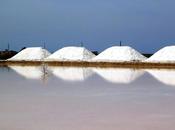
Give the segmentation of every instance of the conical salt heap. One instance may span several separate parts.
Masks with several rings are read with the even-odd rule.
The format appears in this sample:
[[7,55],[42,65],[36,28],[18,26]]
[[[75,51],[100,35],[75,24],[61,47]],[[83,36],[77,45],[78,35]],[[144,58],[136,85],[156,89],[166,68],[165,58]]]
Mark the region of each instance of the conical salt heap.
[[50,51],[49,53],[46,49],[44,49],[41,47],[31,47],[27,48],[21,51],[17,54],[11,58],[7,60],[12,61],[40,61],[49,56],[50,55]]
[[71,46],[73,47],[65,47],[57,51],[51,55],[47,58],[44,60],[49,61],[76,61],[74,60],[78,61],[81,61],[88,60],[96,56],[90,51],[83,47],[75,47]]
[[142,61],[146,59],[146,57],[145,57],[137,51],[134,49],[128,46],[115,46],[111,47],[105,50],[99,54],[99,55],[94,58],[93,57],[93,61],[102,61],[106,62],[115,61]]
[[175,46],[169,46],[165,47],[161,49],[145,61],[150,62],[175,62]]

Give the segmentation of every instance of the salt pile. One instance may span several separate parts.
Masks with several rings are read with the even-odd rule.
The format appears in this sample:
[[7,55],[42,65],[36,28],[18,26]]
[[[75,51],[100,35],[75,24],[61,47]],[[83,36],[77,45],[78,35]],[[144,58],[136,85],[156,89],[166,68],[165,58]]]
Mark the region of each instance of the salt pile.
[[104,79],[109,82],[113,83],[128,84],[132,82],[142,75],[144,72],[140,70],[129,69],[119,68],[120,69],[116,68],[107,68],[109,69],[103,68],[97,68],[93,69],[93,70]]
[[169,46],[165,47],[161,49],[148,59],[145,61],[150,62],[175,62],[175,46]]
[[27,48],[21,51],[17,54],[11,58],[7,60],[12,61],[38,61],[42,60],[50,55],[50,51],[49,53],[46,49],[44,49],[41,47],[29,47],[31,48]]
[[51,67],[49,68],[54,75],[59,78],[66,81],[83,81],[89,77],[93,74],[93,71],[91,69],[87,68],[83,68],[69,67]]
[[112,47],[111,47],[105,50],[97,56],[94,59],[93,57],[93,61],[142,61],[146,59],[146,57],[145,57],[139,53],[139,52],[132,48],[128,46],[114,46]]
[[80,60],[88,60],[96,56],[90,51],[83,47],[65,47],[57,51],[51,55],[47,58],[46,57],[46,61],[64,61],[68,60],[73,61],[78,60],[82,61]]
[[38,80],[42,79],[44,75],[44,71],[43,67],[39,66],[9,66],[10,68],[20,75],[26,78],[27,79],[33,79]]
[[167,85],[175,86],[175,79],[174,81],[175,75],[175,70],[165,70],[167,69],[155,70],[151,69],[146,71],[150,72],[149,73],[159,81]]

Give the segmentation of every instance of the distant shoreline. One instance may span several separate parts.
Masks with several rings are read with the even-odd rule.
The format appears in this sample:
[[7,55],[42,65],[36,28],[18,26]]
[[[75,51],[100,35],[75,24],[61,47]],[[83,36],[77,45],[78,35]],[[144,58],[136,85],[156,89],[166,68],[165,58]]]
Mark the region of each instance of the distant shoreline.
[[23,66],[38,66],[42,65],[55,66],[75,67],[91,67],[108,68],[126,68],[143,69],[147,68],[150,69],[175,69],[175,63],[159,63],[137,62],[138,61],[130,62],[97,62],[79,61],[0,61],[0,66],[16,65]]

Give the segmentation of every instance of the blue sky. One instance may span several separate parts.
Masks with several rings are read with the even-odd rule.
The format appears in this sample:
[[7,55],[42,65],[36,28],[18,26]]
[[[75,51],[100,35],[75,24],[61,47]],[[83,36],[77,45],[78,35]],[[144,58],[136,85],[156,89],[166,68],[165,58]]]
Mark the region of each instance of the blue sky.
[[175,44],[175,7],[174,9],[175,1],[171,0],[100,0],[0,0],[0,50],[7,48],[7,44],[10,43],[11,49],[18,50],[25,46],[27,47],[34,46],[41,46],[45,43],[48,50],[52,52],[62,47],[73,45],[79,46],[82,41],[85,47],[91,50],[96,50],[101,51],[113,45],[119,45],[120,39],[124,45],[128,45],[142,52],[151,53],[149,52],[154,52],[165,46]]

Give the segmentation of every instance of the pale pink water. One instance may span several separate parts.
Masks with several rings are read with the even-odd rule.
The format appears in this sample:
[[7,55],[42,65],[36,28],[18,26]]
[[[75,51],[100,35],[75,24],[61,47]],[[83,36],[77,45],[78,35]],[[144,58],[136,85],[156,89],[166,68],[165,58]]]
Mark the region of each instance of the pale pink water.
[[[162,82],[157,80],[147,72],[143,70],[144,73],[130,82],[128,75],[124,74],[122,79],[126,77],[128,83],[124,82],[117,83],[117,78],[115,83],[106,80],[93,71],[93,74],[87,77],[83,75],[81,71],[77,71],[75,80],[70,80],[70,74],[69,76],[62,72],[67,79],[67,80],[57,77],[52,73],[42,76],[41,79],[30,79],[10,69],[0,68],[0,130],[175,130],[175,85],[166,85]],[[115,77],[120,78],[116,75],[112,75]],[[82,71],[85,73],[86,69]],[[123,72],[119,74],[123,75]]]

